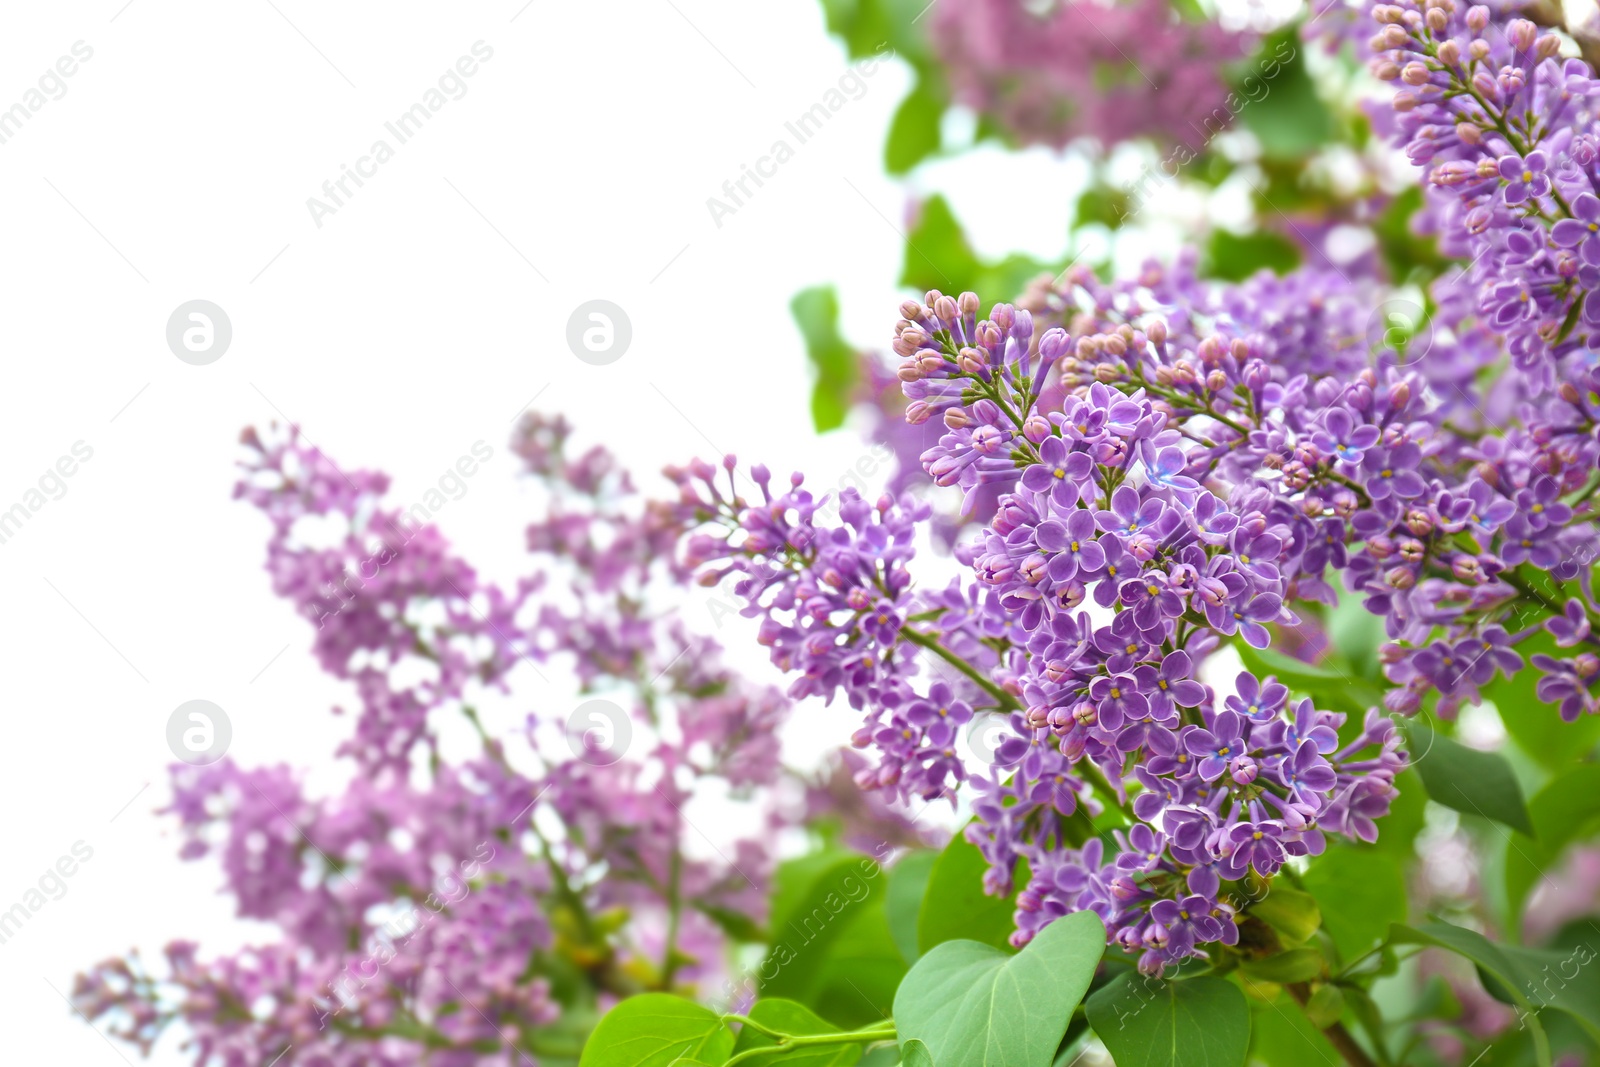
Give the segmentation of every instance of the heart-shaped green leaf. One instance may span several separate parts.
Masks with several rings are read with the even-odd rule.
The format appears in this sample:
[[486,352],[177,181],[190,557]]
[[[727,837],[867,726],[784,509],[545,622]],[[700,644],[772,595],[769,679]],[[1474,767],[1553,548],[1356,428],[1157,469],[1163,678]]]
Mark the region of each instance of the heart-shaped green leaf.
[[1250,1012],[1242,992],[1230,982],[1211,976],[1169,981],[1128,974],[1113,981],[1093,995],[1085,1005],[1090,1024],[1119,1067],[1241,1067],[1245,1060],[1250,1040]]
[[579,1067],[665,1067],[683,1058],[721,1064],[731,1053],[735,1039],[717,1013],[690,1001],[663,993],[648,993],[623,1000],[602,1018],[584,1046]]
[[985,894],[982,880],[989,865],[978,848],[958,833],[939,855],[930,872],[917,919],[917,940],[920,951],[924,954],[941,942],[969,938],[1010,952],[1008,937],[1014,928],[1014,897],[998,898]]
[[1057,920],[1040,932],[1019,954],[1012,955],[986,944],[964,940],[944,941],[925,954],[903,980],[895,997],[894,1015],[902,1040],[922,1040],[936,1063],[953,1067],[1049,1067],[1076,1007],[1086,991],[1105,949],[1105,930],[1100,918],[1091,912],[1078,912]]
[[931,1054],[925,1044],[917,1039],[911,1039],[905,1043],[901,1050],[901,1067],[935,1067]]

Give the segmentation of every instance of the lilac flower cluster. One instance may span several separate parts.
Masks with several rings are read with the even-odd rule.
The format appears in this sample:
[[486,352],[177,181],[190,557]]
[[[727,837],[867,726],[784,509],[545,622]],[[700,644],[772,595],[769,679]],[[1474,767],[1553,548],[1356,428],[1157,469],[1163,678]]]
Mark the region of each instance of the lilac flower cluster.
[[[280,936],[239,952],[206,958],[187,941],[167,947],[165,974],[153,975],[137,955],[105,962],[77,980],[75,1005],[146,1051],[174,1020],[188,1030],[194,1062],[266,1066],[292,1046],[295,1062],[360,1065],[507,1063],[537,1055],[574,1060],[597,1011],[633,991],[711,989],[729,967],[728,915],[762,922],[773,859],[763,837],[800,817],[780,793],[805,788],[780,767],[777,734],[791,707],[777,690],[750,684],[720,664],[715,644],[691,637],[661,601],[661,588],[688,580],[670,559],[684,528],[670,505],[643,503],[604,449],[572,455],[565,422],[528,415],[512,442],[549,505],[526,530],[534,568],[508,592],[480,579],[432,526],[383,503],[383,475],[341,470],[294,431],[266,443],[253,432],[239,492],[272,520],[267,566],[274,586],[315,624],[314,648],[327,671],[352,683],[363,704],[343,753],[353,763],[349,786],[331,796],[311,797],[288,767],[175,767],[173,804],[188,859],[216,856],[240,916],[274,925]],[[478,709],[497,692],[533,684],[545,665],[569,668],[584,688],[624,700],[649,743],[598,753],[572,739],[552,745],[529,716],[526,745],[488,731]],[[707,790],[749,802],[759,836],[719,842],[710,860],[688,853],[685,806]],[[440,739],[451,730],[481,739],[478,755],[454,761]]]
[[1229,93],[1221,72],[1224,63],[1243,57],[1245,39],[1212,23],[1182,21],[1167,0],[1139,0],[1111,5],[1085,0],[1058,0],[1043,10],[1019,0],[940,0],[931,18],[930,35],[959,101],[993,118],[1018,141],[1061,147],[1080,137],[1092,137],[1107,145],[1137,136],[1187,142],[1220,112]]
[[[881,762],[862,782],[932,800],[964,779],[956,732],[980,714],[1008,715],[1012,728],[982,776],[970,836],[990,861],[989,889],[1007,893],[1018,858],[1027,859],[1031,879],[1018,896],[1018,944],[1059,914],[1092,907],[1151,972],[1237,934],[1225,883],[1274,875],[1288,857],[1322,852],[1327,831],[1372,841],[1404,763],[1397,731],[1376,712],[1340,746],[1336,733],[1345,716],[1290,702],[1284,686],[1246,673],[1221,707],[1196,670],[1225,637],[1265,647],[1270,624],[1295,622],[1284,601],[1304,547],[1294,541],[1293,512],[1269,489],[1244,477],[1223,488],[1244,426],[1292,400],[1262,361],[1213,337],[1203,358],[1179,351],[1164,324],[1070,341],[1059,326],[1036,337],[1031,313],[1001,304],[980,321],[977,296],[929,294],[927,303],[907,302],[895,343],[912,423],[939,418],[948,431],[922,458],[933,482],[968,492],[999,485],[1000,507],[982,537],[957,549],[973,580],[924,594],[911,585],[912,533],[928,512],[909,497],[870,504],[847,493],[837,528],[817,523],[818,503],[795,477],[788,493],[773,494],[764,468],[752,469],[760,502],[723,494],[711,476],[682,478],[684,504],[713,528],[690,539],[687,559],[717,581],[731,570],[777,666],[798,674],[790,696],[844,694],[869,716],[856,744],[877,748]],[[1100,350],[1120,359],[1139,349],[1204,368],[1183,378],[1084,373]],[[1083,819],[1129,803],[1135,822],[1110,859]],[[925,651],[939,672],[924,682],[916,656]],[[1052,380],[1059,400],[1040,402]]]

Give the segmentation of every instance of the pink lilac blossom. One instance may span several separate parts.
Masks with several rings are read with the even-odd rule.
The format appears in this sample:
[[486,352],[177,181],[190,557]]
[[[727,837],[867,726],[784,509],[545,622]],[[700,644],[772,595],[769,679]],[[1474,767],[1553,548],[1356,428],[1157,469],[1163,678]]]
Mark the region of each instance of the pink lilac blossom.
[[1202,145],[1233,119],[1220,67],[1245,53],[1245,39],[1214,24],[1183,21],[1166,0],[1138,0],[1110,5],[1089,0],[1052,2],[1042,11],[1019,0],[939,0],[931,19],[930,34],[958,101],[995,119],[1016,141],[1060,147],[1085,136],[1107,145],[1144,135],[1166,142]]
[[[688,581],[672,554],[683,527],[671,506],[645,503],[603,448],[572,455],[566,422],[530,415],[518,426],[512,447],[549,498],[548,509],[526,529],[532,572],[506,590],[481,578],[421,516],[385,506],[383,474],[342,470],[293,430],[266,442],[251,432],[239,493],[271,520],[266,566],[274,587],[315,626],[313,648],[326,671],[351,682],[362,704],[342,753],[355,771],[343,792],[312,797],[289,767],[175,767],[173,804],[187,859],[216,858],[239,916],[275,926],[277,937],[237,952],[206,956],[188,941],[167,946],[164,968],[148,969],[137,954],[103,963],[78,979],[73,1001],[85,1015],[146,1051],[175,1022],[195,1062],[265,1067],[292,1045],[294,1063],[338,1065],[507,1065],[541,1055],[573,1058],[597,1012],[632,991],[712,989],[730,967],[727,914],[762,922],[774,857],[764,837],[796,817],[780,811],[780,786],[804,788],[781,768],[776,732],[789,715],[789,700],[722,667],[716,644],[691,634],[661,595]],[[526,751],[484,731],[474,703],[544,665],[570,668],[586,691],[627,692],[635,722],[657,740],[612,753],[540,741],[531,715]],[[721,794],[750,801],[764,838],[721,841],[708,859],[689,854],[684,806],[711,785]],[[482,748],[472,759],[448,760],[439,740],[447,722],[476,728]],[[308,529],[338,529],[327,548],[307,542]]]

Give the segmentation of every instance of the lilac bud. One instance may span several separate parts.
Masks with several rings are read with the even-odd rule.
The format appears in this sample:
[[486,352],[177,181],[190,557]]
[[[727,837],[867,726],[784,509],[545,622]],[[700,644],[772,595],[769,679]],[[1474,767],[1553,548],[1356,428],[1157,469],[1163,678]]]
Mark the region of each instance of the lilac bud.
[[1146,335],[1150,342],[1158,346],[1166,342],[1168,335],[1168,326],[1164,320],[1159,318],[1151,321],[1145,329]]
[[1050,719],[1053,709],[1040,705],[1029,706],[1025,714],[1027,725],[1032,729],[1044,729],[1051,724]]
[[1460,46],[1454,39],[1445,41],[1438,47],[1437,54],[1439,61],[1448,67],[1457,66],[1460,60]]
[[1229,765],[1230,776],[1234,782],[1240,785],[1248,785],[1256,779],[1258,772],[1258,765],[1254,759],[1244,754],[1233,759]]
[[1492,48],[1487,41],[1481,38],[1471,41],[1468,48],[1470,58],[1476,61],[1483,61],[1489,54]]
[[1532,47],[1535,41],[1538,29],[1534,23],[1526,19],[1519,18],[1511,20],[1506,29],[1507,38],[1518,51],[1526,51]]
[[954,300],[947,296],[939,295],[933,301],[933,307],[936,316],[947,325],[954,323],[960,319],[960,309]]
[[961,429],[969,425],[971,420],[965,410],[959,407],[952,407],[945,410],[943,420],[947,428],[955,430]]
[[1556,35],[1548,33],[1539,37],[1536,43],[1535,53],[1537,61],[1549,59],[1559,55],[1561,45],[1559,39]]
[[960,294],[957,306],[962,315],[975,315],[981,307],[981,301],[977,294],[973,292],[967,291]]
[[1451,563],[1451,569],[1454,576],[1460,581],[1472,584],[1478,584],[1483,578],[1482,569],[1476,557],[1468,554],[1462,554],[1455,556]]
[[1574,661],[1574,669],[1580,678],[1587,679],[1593,677],[1600,669],[1600,658],[1592,653],[1585,652],[1578,655]]
[[1391,587],[1401,590],[1408,590],[1415,585],[1416,577],[1411,568],[1406,566],[1396,566],[1389,569],[1385,575],[1385,580]]
[[1427,67],[1421,62],[1413,61],[1405,65],[1402,71],[1402,78],[1408,85],[1419,86],[1427,84],[1430,78],[1430,73]]
[[1475,34],[1481,34],[1490,21],[1490,12],[1488,7],[1484,5],[1473,5],[1467,12],[1465,21],[1469,29]]
[[1492,101],[1499,99],[1498,83],[1486,71],[1480,70],[1473,75],[1472,82],[1473,87],[1479,94]]
[[1052,435],[1052,427],[1046,418],[1038,414],[1031,414],[1024,422],[1023,433],[1026,439],[1035,444],[1041,444]]

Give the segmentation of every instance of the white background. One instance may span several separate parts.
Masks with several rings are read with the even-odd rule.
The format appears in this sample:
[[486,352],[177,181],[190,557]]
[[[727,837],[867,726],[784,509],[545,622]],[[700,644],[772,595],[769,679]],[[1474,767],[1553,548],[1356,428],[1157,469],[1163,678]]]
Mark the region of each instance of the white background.
[[[651,491],[662,463],[732,451],[832,483],[863,451],[849,431],[818,440],[808,425],[809,372],[786,306],[796,289],[826,281],[838,285],[849,338],[886,348],[894,320],[908,188],[881,173],[881,138],[910,77],[892,60],[737,213],[715,226],[705,203],[837,83],[848,67],[814,0],[751,4],[689,0],[317,5],[301,0],[7,5],[0,26],[0,109],[15,104],[80,40],[94,55],[0,149],[5,390],[0,391],[0,512],[18,502],[78,440],[94,455],[0,551],[6,677],[0,911],[81,839],[95,854],[0,952],[0,1038],[8,1061],[111,1065],[118,1055],[62,1002],[76,970],[137,945],[151,958],[170,937],[195,937],[210,954],[268,934],[234,920],[215,865],[179,863],[166,803],[166,718],[180,702],[203,697],[228,711],[239,762],[323,766],[346,725],[326,712],[347,695],[310,660],[310,627],[271,594],[263,568],[265,519],[231,497],[240,428],[292,419],[341,466],[387,469],[396,501],[414,502],[479,439],[496,451],[438,521],[465,556],[497,580],[517,574],[528,507],[505,442],[513,417],[532,400],[618,452]],[[1069,158],[984,151],[922,168],[910,191],[947,191],[983,253],[1060,256],[1082,165]],[[594,297],[617,302],[632,319],[632,347],[609,367],[580,363],[563,340],[571,310]],[[166,346],[165,323],[177,305],[199,297],[219,304],[232,320],[232,347],[209,367],[181,363]],[[408,144],[384,131],[481,39],[494,55]],[[305,203],[381,136],[397,153],[319,229]],[[844,718],[816,714],[803,727],[830,744],[845,740]],[[155,1062],[185,1062],[169,1039]]]

